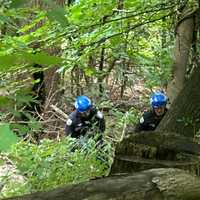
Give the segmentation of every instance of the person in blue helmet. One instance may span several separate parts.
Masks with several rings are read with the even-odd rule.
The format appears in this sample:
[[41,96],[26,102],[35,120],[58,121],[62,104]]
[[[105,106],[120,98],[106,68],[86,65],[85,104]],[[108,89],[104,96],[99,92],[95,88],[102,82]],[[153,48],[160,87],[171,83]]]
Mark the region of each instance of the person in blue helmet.
[[80,138],[81,136],[85,136],[88,131],[93,129],[95,128],[100,135],[98,139],[99,140],[103,139],[102,138],[102,134],[105,130],[105,122],[104,117],[102,112],[98,110],[93,106],[91,101],[88,97],[83,95],[84,96],[78,96],[75,101],[75,109],[69,116],[66,122],[65,129],[65,135],[69,135],[74,138]]
[[158,91],[154,93],[153,93],[150,98],[151,109],[148,111],[144,112],[143,116],[140,118],[139,122],[136,126],[135,128],[135,132],[147,131],[151,131],[155,130],[158,125],[166,113],[167,111],[166,105],[167,103],[167,96],[162,92]]

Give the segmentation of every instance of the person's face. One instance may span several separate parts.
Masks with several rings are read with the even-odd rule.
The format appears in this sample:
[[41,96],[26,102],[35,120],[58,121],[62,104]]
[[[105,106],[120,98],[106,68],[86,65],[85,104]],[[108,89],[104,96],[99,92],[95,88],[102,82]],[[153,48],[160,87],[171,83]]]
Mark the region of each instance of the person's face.
[[154,108],[154,110],[156,115],[158,116],[162,116],[164,114],[165,110],[165,106],[160,106],[156,108]]
[[90,115],[90,109],[84,112],[82,112],[80,113],[81,117],[86,118]]

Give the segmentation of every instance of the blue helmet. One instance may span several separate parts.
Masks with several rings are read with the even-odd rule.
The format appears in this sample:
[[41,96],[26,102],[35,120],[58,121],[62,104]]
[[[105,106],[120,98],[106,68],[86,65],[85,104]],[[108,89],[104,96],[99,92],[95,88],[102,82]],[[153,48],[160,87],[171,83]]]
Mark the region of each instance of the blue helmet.
[[164,93],[157,91],[159,92],[155,92],[150,98],[150,103],[153,108],[157,108],[161,106],[166,106],[167,101],[167,97]]
[[91,101],[88,97],[83,95],[84,96],[78,96],[76,99],[75,103],[75,107],[78,112],[84,112],[88,110],[91,106],[92,105]]

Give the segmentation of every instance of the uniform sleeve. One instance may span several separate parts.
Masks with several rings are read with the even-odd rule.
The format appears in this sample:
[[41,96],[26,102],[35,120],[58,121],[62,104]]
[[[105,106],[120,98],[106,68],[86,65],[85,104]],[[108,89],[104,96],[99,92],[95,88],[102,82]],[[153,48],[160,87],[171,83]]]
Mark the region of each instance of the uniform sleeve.
[[65,125],[65,135],[67,136],[72,134],[73,130],[73,123],[72,119],[68,118]]
[[105,120],[102,112],[101,111],[97,111],[96,118],[97,116],[100,133],[101,131],[103,133],[105,130]]
[[135,132],[139,132],[147,130],[147,126],[148,126],[146,118],[147,118],[147,113],[144,113],[137,124],[136,124],[135,128]]

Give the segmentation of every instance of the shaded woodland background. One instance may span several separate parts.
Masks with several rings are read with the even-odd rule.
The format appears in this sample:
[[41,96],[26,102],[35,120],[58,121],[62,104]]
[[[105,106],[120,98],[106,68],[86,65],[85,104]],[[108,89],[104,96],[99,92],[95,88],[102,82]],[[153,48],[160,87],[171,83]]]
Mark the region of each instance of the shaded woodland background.
[[[128,195],[118,197],[114,195],[115,187],[113,175],[123,174],[116,178],[122,185],[122,191],[132,194],[129,198],[142,199],[199,199],[199,162],[200,104],[199,82],[200,78],[199,57],[199,0],[180,0],[170,1],[104,0],[70,1],[22,0],[2,1],[0,11],[0,113],[1,121],[0,128],[2,169],[7,170],[2,179],[1,197],[15,196],[38,191],[50,189],[63,185],[83,182],[95,177],[110,176],[96,181],[105,185],[111,180],[110,192],[106,191],[102,195],[99,188],[94,188],[97,194],[96,199],[128,199]],[[109,170],[94,159],[97,153],[92,140],[89,144],[91,150],[88,154],[81,150],[72,155],[70,150],[76,142],[63,137],[66,117],[72,110],[75,97],[82,94],[88,95],[97,107],[104,112],[107,126],[105,137],[106,146],[101,153],[108,156]],[[154,133],[136,135],[133,130],[142,112],[149,107],[149,94],[158,89],[164,90],[169,97],[168,105],[170,109]],[[154,177],[166,176],[166,185],[172,185],[174,193],[169,189],[166,193],[158,186],[158,181],[152,181]],[[69,200],[75,197],[69,197],[69,189],[59,190],[52,192],[52,198],[59,193],[60,197],[56,198],[65,199],[66,192]],[[21,177],[15,177],[13,182],[9,182],[8,165]],[[23,198],[32,199],[49,199],[48,192],[40,197],[40,193]],[[172,176],[167,176],[169,172],[176,175],[175,181],[170,182]],[[134,185],[134,190],[124,187],[130,183]],[[81,190],[85,183],[73,187]],[[82,199],[88,196],[86,191],[84,195],[76,198]],[[132,175],[129,173],[151,170]],[[133,176],[133,183],[128,181],[129,177]],[[141,195],[137,196],[137,191],[143,191]],[[155,169],[160,167],[169,169]],[[20,183],[22,187],[15,187]],[[182,171],[171,168],[180,168]],[[184,182],[184,187],[179,183]],[[17,144],[12,148],[12,144]]]

